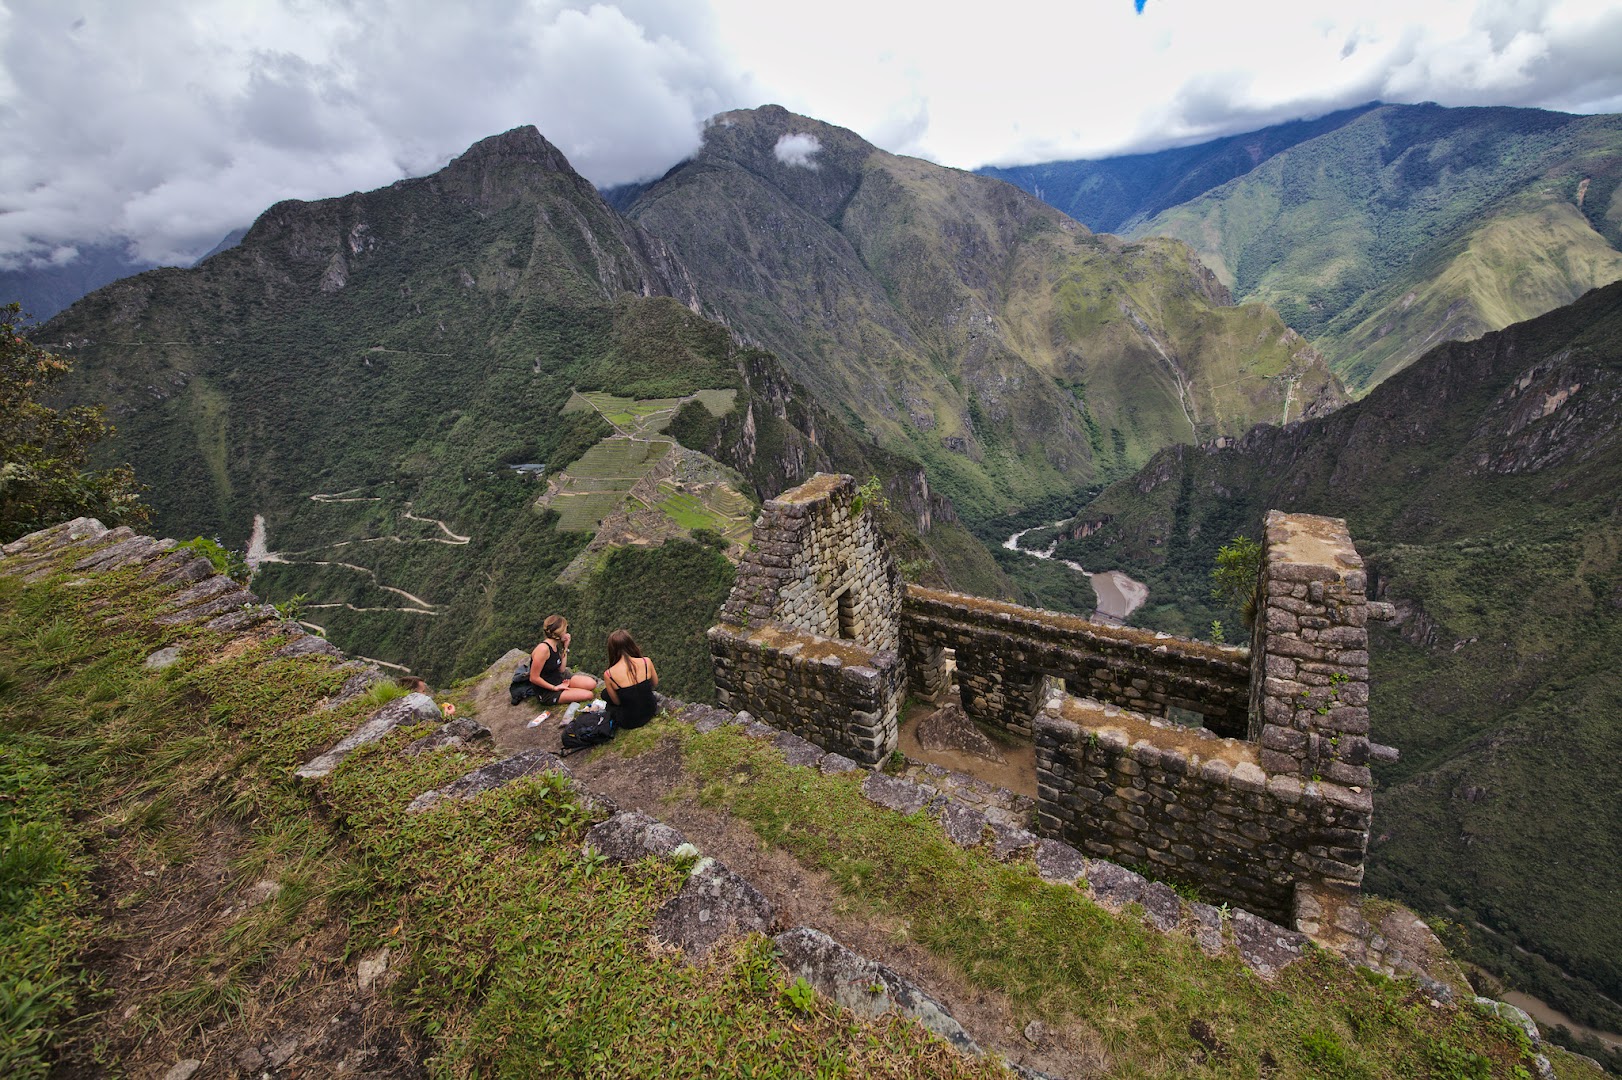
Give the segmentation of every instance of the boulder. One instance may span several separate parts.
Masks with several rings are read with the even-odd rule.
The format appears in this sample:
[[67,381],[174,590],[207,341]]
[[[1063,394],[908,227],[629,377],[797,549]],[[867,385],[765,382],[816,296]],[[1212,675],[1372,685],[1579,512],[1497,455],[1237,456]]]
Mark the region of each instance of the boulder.
[[965,753],[1000,763],[1006,760],[997,745],[973,723],[956,702],[946,704],[919,722],[914,733],[922,747],[928,750],[947,750]]
[[621,811],[592,827],[587,833],[584,847],[589,852],[594,851],[602,854],[615,863],[633,863],[649,857],[668,858],[684,843],[685,839],[679,831],[638,811]]
[[771,903],[748,882],[714,859],[704,858],[695,865],[679,893],[664,904],[655,916],[653,931],[659,939],[684,951],[691,957],[703,957],[721,940],[769,930],[773,915]]

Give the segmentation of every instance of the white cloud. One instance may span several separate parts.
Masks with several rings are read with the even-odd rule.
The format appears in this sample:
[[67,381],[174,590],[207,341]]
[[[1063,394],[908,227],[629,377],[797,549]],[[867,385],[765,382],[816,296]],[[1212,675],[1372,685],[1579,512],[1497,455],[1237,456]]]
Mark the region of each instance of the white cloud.
[[774,147],[774,155],[779,162],[791,167],[802,167],[813,170],[819,167],[812,157],[821,150],[820,140],[814,135],[802,133],[789,133],[780,137]]
[[470,6],[422,0],[322,3],[315,0],[86,0],[65,10],[57,0],[0,0],[0,229],[0,261],[47,258],[58,245],[130,238],[136,255],[159,261],[187,261],[279,199],[336,196],[432,171],[482,137],[532,122],[592,181],[606,185],[655,176],[697,148],[704,119],[724,109],[757,103],[757,95],[719,44],[711,12],[699,5],[667,5],[648,0],[487,0]]
[[142,257],[183,262],[282,198],[321,198],[430,172],[480,138],[532,122],[591,180],[604,185],[655,176],[694,150],[708,116],[769,101],[859,132],[885,148],[963,167],[1146,150],[1206,139],[1371,100],[1530,105],[1578,111],[1622,111],[1622,7],[1613,0],[1320,0],[1151,0],[1141,16],[1126,1],[1012,0],[973,18],[945,18],[938,6],[821,0],[814,11],[749,0],[472,0],[141,0],[0,0],[0,263],[49,258],[65,248],[128,241]]

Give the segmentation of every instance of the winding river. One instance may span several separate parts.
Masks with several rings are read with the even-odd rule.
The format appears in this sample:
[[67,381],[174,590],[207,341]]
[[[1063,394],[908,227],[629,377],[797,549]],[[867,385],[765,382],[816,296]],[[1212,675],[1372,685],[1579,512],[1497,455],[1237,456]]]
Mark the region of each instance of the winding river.
[[1122,622],[1148,599],[1148,587],[1119,571],[1090,572],[1075,562],[1054,557],[1057,540],[1042,552],[1018,547],[1019,538],[1036,528],[1045,528],[1051,526],[1034,526],[1012,534],[1004,543],[1002,547],[1038,558],[1055,561],[1089,578],[1097,598],[1098,606],[1094,616],[1112,622]]

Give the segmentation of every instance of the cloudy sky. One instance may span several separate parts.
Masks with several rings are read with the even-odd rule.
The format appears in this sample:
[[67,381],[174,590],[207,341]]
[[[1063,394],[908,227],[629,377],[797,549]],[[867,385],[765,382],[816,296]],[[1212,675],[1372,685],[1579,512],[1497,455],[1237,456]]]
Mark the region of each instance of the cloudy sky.
[[184,263],[279,199],[337,195],[432,171],[480,137],[532,122],[600,186],[657,175],[696,148],[705,118],[723,109],[773,103],[854,129],[884,148],[960,167],[1101,156],[1184,144],[1366,101],[1531,105],[1577,112],[1622,112],[1622,0],[1006,0],[977,4],[883,0],[598,0],[0,0],[0,267],[71,257],[82,244],[128,242],[141,258]]

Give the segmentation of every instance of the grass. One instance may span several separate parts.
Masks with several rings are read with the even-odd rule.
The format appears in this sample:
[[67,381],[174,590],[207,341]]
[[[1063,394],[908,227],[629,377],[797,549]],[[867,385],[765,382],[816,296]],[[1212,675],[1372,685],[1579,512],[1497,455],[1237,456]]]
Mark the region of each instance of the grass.
[[1257,1075],[1301,1077],[1520,1076],[1525,1050],[1501,1026],[1467,1009],[1435,1009],[1412,984],[1361,975],[1327,954],[1313,952],[1270,984],[1231,958],[1208,959],[1187,936],[1153,933],[1134,915],[1115,916],[1090,902],[1077,889],[1043,882],[1029,865],[1004,865],[950,843],[935,822],[920,814],[906,819],[865,801],[854,776],[830,776],[788,766],[774,748],[728,729],[700,735],[682,725],[662,722],[620,737],[614,750],[635,755],[670,737],[679,741],[697,801],[748,821],[765,844],[785,850],[806,866],[830,874],[847,899],[936,955],[977,986],[1007,995],[1019,1016],[1084,1028],[1109,1052],[1109,1076],[1206,1076]]
[[[677,868],[656,862],[622,869],[579,853],[588,818],[568,786],[552,778],[514,784],[489,797],[407,817],[404,807],[416,793],[464,773],[484,759],[461,752],[402,758],[399,746],[429,729],[420,724],[351,755],[316,802],[290,771],[365,717],[369,701],[326,712],[315,706],[345,675],[326,659],[275,660],[276,638],[248,643],[151,626],[155,600],[124,572],[66,590],[59,580],[28,587],[0,578],[0,818],[8,841],[0,868],[0,1059],[7,1075],[44,1075],[48,1068],[159,1073],[180,1056],[227,1062],[270,1029],[317,1029],[354,997],[354,961],[387,945],[397,982],[367,1014],[393,1036],[397,1054],[426,1059],[432,1075],[716,1076],[1003,1076],[996,1063],[963,1058],[907,1022],[858,1022],[822,1001],[791,997],[766,940],[756,937],[705,963],[688,965],[646,936],[657,906],[681,885]],[[100,921],[87,918],[91,876],[117,900]],[[140,661],[169,643],[183,646],[180,661],[159,672]]]

